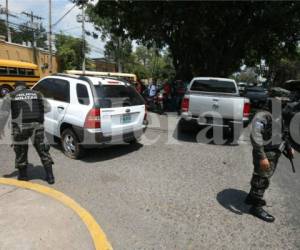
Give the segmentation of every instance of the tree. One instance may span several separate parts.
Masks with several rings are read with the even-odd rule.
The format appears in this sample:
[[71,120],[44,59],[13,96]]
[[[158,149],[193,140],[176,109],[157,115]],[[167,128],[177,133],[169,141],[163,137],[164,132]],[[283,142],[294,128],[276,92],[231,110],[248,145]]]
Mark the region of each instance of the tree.
[[140,46],[136,48],[135,54],[137,58],[138,61],[145,67],[149,64],[150,56],[149,49],[146,49],[148,48],[144,46]]
[[42,25],[36,29],[33,29],[29,27],[25,24],[21,24],[18,29],[18,30],[13,29],[12,32],[12,42],[21,44],[24,42],[32,42],[33,40],[33,34],[35,38],[34,39],[36,43],[36,46],[41,48],[45,48],[47,47],[45,42],[47,39],[47,34],[45,29]]
[[0,20],[0,35],[5,36],[7,35],[7,28],[5,22],[2,20]]
[[194,75],[227,76],[239,69],[243,62],[250,66],[257,64],[263,57],[269,65],[283,56],[289,57],[295,53],[300,34],[300,2],[240,2],[236,1],[228,2],[215,2],[203,1],[199,2],[175,1],[149,1],[145,2],[131,1],[98,1],[97,5],[88,11],[92,21],[104,31],[115,35],[137,40],[147,45],[154,44],[160,48],[167,46],[170,50],[178,79],[189,79]]
[[130,61],[130,57],[132,50],[132,44],[131,40],[127,39],[122,39],[114,35],[110,36],[110,40],[106,43],[105,47],[105,51],[104,53],[106,58],[113,61],[117,62],[119,72],[122,72],[126,64]]
[[[82,51],[83,43],[82,39],[76,38],[75,38],[71,36],[61,34],[57,34],[59,35],[56,35],[55,44],[57,52],[57,54],[59,58],[59,64],[61,68],[62,72],[63,70],[76,69],[80,69],[82,65],[83,60],[83,56]],[[86,53],[89,53],[90,49],[88,48],[86,42],[85,45],[85,49]]]
[[169,54],[167,50],[159,50],[156,48],[148,48],[144,46],[138,46],[134,52],[128,57],[128,62],[126,63],[124,68],[126,72],[132,72],[136,74],[140,79],[147,79],[151,78],[163,80],[174,77],[174,68],[172,64],[172,61]]
[[281,86],[283,87],[285,82],[288,80],[293,80],[300,79],[300,47],[297,54],[291,59],[291,58],[284,57],[279,60],[275,63],[273,63],[270,67],[268,77],[269,81],[271,82],[273,86]]
[[231,78],[235,79],[237,82],[241,82],[249,84],[257,84],[258,82],[258,75],[256,71],[256,68],[252,67],[250,68],[246,68],[240,72],[236,73],[231,76]]

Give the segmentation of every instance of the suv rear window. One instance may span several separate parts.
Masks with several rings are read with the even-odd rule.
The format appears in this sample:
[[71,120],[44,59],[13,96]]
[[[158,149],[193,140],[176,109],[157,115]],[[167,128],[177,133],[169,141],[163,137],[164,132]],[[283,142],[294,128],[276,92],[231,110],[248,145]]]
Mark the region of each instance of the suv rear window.
[[99,103],[101,108],[107,108],[122,107],[131,106],[144,105],[144,100],[133,87],[124,85],[100,85],[95,87],[98,98]]
[[230,81],[214,80],[195,80],[192,85],[190,90],[193,91],[213,92],[226,93],[236,93],[236,87],[234,83]]
[[89,105],[90,103],[88,91],[86,86],[82,84],[77,84],[76,88],[77,92],[77,98],[79,103],[83,105]]

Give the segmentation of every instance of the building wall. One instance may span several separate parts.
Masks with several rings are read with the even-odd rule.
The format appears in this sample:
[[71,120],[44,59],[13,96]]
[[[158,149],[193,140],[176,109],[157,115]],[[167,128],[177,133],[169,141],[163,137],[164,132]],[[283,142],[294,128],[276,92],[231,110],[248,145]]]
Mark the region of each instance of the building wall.
[[96,71],[105,72],[116,72],[116,64],[114,63],[107,62],[100,60],[94,60],[94,62],[96,66]]
[[[9,43],[2,40],[0,40],[0,59],[16,60],[21,61],[33,63],[37,64],[39,66],[41,77],[42,77],[49,74],[49,70],[48,69],[44,69],[45,64],[48,64],[49,57],[49,53],[40,49],[36,49],[36,57],[34,60],[34,56],[33,49],[30,47],[25,46],[17,44]],[[57,59],[55,55],[53,55],[52,58],[52,73],[57,73],[58,71],[58,64]]]

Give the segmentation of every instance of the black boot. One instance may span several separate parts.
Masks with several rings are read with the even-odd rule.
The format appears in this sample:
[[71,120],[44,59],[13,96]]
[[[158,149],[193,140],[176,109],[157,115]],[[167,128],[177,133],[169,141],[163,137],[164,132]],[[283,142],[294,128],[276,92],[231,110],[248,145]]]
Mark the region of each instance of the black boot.
[[50,184],[51,184],[51,185],[55,183],[55,179],[53,174],[52,165],[47,165],[49,166],[45,166],[46,177],[46,181]]
[[266,206],[266,201],[264,199],[260,198],[253,197],[251,194],[248,194],[244,202],[246,202],[244,203],[248,205],[259,206]]
[[27,170],[26,168],[20,168],[18,172],[18,180],[24,181],[28,181]]
[[253,206],[254,207],[251,207],[249,211],[250,213],[251,214],[256,217],[264,221],[269,222],[270,222],[270,223],[275,221],[275,219],[272,215],[267,212],[261,207],[257,207]]

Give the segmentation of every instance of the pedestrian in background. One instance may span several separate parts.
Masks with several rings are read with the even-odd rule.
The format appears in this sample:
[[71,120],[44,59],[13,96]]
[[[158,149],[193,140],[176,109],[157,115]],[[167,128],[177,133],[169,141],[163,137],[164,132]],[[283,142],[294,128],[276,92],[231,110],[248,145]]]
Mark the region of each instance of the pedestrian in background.
[[148,90],[148,94],[150,98],[154,98],[156,95],[158,90],[157,88],[157,84],[155,80],[154,82],[149,85]]
[[164,111],[167,111],[169,109],[171,98],[171,85],[167,82],[166,81],[163,87],[163,93]]
[[17,82],[15,85],[15,90],[5,96],[0,112],[0,135],[3,135],[5,126],[11,112],[11,115],[13,146],[16,156],[15,161],[15,166],[18,170],[18,180],[28,181],[27,171],[28,161],[28,141],[30,138],[44,166],[46,174],[46,181],[50,184],[54,184],[55,181],[52,168],[53,162],[49,152],[51,146],[45,141],[44,128],[44,113],[50,111],[50,107],[46,100],[43,100],[42,96],[39,92],[26,88],[26,82]]
[[143,83],[139,80],[138,79],[135,85],[135,87],[138,93],[142,95],[143,95],[144,90],[145,92],[145,87]]
[[185,87],[183,81],[179,80],[177,80],[176,83],[176,110],[179,116],[181,113],[181,105],[183,98],[185,94]]

